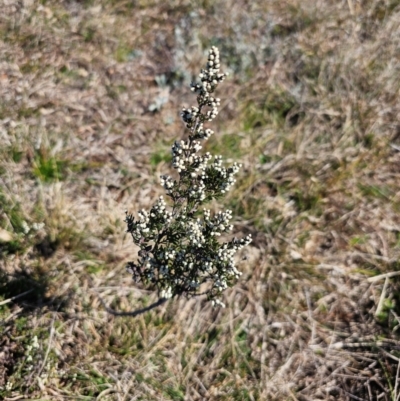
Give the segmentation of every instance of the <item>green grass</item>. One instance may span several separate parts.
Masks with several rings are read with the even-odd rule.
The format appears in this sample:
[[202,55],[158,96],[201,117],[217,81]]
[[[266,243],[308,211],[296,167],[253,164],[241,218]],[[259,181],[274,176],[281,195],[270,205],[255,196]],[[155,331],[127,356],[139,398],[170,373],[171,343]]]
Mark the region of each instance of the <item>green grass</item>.
[[[279,88],[269,88],[268,92],[264,96],[256,102],[253,101],[248,103],[242,112],[244,116],[243,123],[243,127],[245,131],[250,131],[253,129],[264,127],[271,124],[276,127],[279,128],[283,127],[290,112],[298,106],[296,101],[290,94]],[[292,123],[298,123],[300,115],[298,114],[294,114]]]
[[161,163],[170,163],[172,160],[170,145],[168,145],[162,142],[160,142],[153,147],[157,150],[150,155],[150,160],[149,160],[151,167],[152,165],[153,170]]
[[66,167],[66,162],[62,160],[57,160],[56,158],[39,155],[35,159],[33,171],[33,174],[37,177],[42,181],[47,182],[61,180],[64,178]]

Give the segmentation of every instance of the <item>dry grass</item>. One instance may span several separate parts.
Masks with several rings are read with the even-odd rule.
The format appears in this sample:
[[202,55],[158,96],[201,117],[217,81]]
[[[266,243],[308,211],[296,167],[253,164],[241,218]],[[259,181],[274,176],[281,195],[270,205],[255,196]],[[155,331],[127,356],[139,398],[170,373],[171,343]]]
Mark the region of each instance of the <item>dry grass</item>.
[[[0,397],[7,399],[85,400],[400,400],[399,281],[400,229],[400,66],[400,2],[396,0],[299,1],[154,1],[0,0],[0,319]],[[116,310],[137,309],[156,301],[155,293],[135,287],[123,266],[134,257],[135,248],[124,234],[124,209],[134,212],[148,207],[161,192],[157,176],[169,169],[169,146],[184,133],[177,109],[193,100],[187,85],[198,70],[210,45],[219,45],[223,64],[234,76],[220,87],[224,106],[207,149],[244,164],[244,172],[224,204],[235,211],[237,232],[251,232],[255,239],[242,266],[243,280],[226,295],[227,309],[215,310],[201,300],[175,300],[135,319],[114,317],[102,310],[96,291]]]

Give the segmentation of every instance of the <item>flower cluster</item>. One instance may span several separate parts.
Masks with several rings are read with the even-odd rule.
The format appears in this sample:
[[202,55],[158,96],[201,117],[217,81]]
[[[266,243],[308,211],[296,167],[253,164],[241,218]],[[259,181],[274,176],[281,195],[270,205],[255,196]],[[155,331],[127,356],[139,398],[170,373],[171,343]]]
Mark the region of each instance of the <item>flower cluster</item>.
[[241,166],[237,163],[225,168],[221,155],[213,156],[209,153],[199,154],[202,148],[200,141],[209,139],[214,133],[211,129],[204,128],[204,122],[212,121],[218,113],[221,100],[212,95],[219,83],[228,75],[220,72],[219,50],[213,46],[209,52],[207,65],[199,75],[200,82],[191,84],[191,90],[197,94],[197,106],[182,109],[181,116],[190,133],[187,140],[176,141],[172,146],[172,166],[179,176],[175,179],[168,175],[161,175],[161,183],[170,199],[170,207],[161,196],[149,211],[141,210],[136,218],[127,212],[126,216],[127,230],[131,235],[134,242],[140,249],[137,262],[129,262],[127,268],[135,280],[154,285],[158,290],[160,298],[170,298],[181,295],[192,296],[204,294],[216,305],[224,306],[219,297],[226,288],[231,287],[241,274],[235,266],[235,253],[251,242],[251,236],[222,243],[218,242],[218,237],[231,231],[233,227],[230,223],[233,213],[229,210],[212,215],[210,210],[200,208],[206,202],[224,195],[235,182],[235,177]]

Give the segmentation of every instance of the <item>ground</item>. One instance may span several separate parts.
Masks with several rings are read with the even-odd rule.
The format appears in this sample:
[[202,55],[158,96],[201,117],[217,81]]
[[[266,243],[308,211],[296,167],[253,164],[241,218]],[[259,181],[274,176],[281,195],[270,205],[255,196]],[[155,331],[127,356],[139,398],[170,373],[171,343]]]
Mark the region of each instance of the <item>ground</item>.
[[[88,0],[0,0],[0,397],[6,399],[89,400],[400,400],[399,284],[400,224],[400,2],[396,0],[377,1],[245,0],[198,1]],[[232,209],[236,236],[252,235],[254,239],[239,265],[243,274],[238,283],[224,294],[225,308],[214,308],[204,299],[176,299],[137,317],[118,317],[107,313],[98,297],[118,311],[138,310],[158,300],[154,290],[135,284],[124,266],[136,257],[137,249],[126,234],[125,209],[132,213],[151,206],[163,191],[158,176],[172,173],[170,148],[174,141],[187,135],[179,115],[180,107],[196,104],[188,84],[197,76],[212,45],[220,48],[222,68],[231,74],[218,89],[222,110],[211,126],[216,134],[205,144],[205,150],[243,164],[236,185],[225,198],[211,204],[212,210]]]

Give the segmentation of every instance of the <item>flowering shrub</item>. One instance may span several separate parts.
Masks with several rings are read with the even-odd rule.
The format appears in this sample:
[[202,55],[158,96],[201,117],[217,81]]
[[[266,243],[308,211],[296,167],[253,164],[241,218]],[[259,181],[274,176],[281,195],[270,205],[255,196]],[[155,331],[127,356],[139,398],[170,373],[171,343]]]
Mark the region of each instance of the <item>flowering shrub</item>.
[[210,210],[200,208],[213,198],[219,198],[225,194],[235,182],[235,177],[241,166],[236,163],[229,167],[224,167],[221,155],[213,157],[210,153],[198,154],[202,147],[199,141],[206,140],[213,134],[212,130],[204,128],[204,123],[212,121],[218,113],[220,99],[213,96],[215,90],[228,74],[220,72],[219,50],[213,46],[209,52],[207,65],[199,75],[200,83],[191,83],[191,90],[197,94],[197,106],[182,109],[181,116],[189,132],[188,139],[175,142],[172,147],[172,165],[179,175],[177,180],[166,174],[161,176],[161,181],[172,206],[168,206],[163,197],[159,198],[149,211],[141,210],[136,219],[132,214],[126,213],[127,230],[132,236],[133,242],[141,248],[138,254],[138,262],[128,262],[127,270],[132,274],[135,281],[153,285],[157,288],[160,300],[182,295],[189,297],[206,294],[213,304],[224,306],[219,297],[227,287],[231,287],[241,274],[235,266],[234,257],[237,251],[251,242],[251,236],[222,243],[218,242],[217,237],[232,230],[232,212],[228,210],[211,215]]

